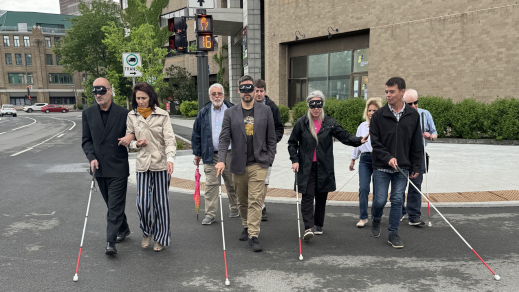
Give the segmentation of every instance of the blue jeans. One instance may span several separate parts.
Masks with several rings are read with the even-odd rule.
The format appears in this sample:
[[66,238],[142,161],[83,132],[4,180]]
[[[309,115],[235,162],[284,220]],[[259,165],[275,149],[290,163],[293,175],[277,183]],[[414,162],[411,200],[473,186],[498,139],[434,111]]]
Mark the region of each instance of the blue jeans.
[[372,220],[380,221],[383,214],[383,210],[386,204],[388,195],[389,185],[391,182],[391,192],[390,196],[391,208],[389,218],[389,234],[398,234],[398,229],[402,212],[403,195],[407,184],[407,179],[408,171],[403,169],[405,176],[399,172],[393,173],[388,173],[375,169],[373,173],[374,183],[374,195],[372,209]]
[[368,205],[368,200],[372,178],[373,171],[371,153],[361,153],[359,163],[359,204],[360,214],[359,219],[363,220],[368,218],[368,211],[367,213]]
[[421,216],[421,195],[417,190],[421,191],[421,187],[423,179],[423,175],[425,171],[425,163],[422,158],[422,164],[421,171],[418,177],[414,179],[409,179],[418,189],[414,188],[410,183],[407,196],[407,206],[404,206],[405,198],[402,206],[402,213],[404,216],[407,212],[409,220],[419,220]]

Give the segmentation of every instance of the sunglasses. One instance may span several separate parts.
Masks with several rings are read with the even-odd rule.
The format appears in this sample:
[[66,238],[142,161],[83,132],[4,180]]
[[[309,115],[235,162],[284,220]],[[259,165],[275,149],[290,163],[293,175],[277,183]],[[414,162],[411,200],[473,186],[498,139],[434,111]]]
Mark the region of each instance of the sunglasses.
[[254,90],[254,86],[251,84],[241,84],[243,85],[239,85],[239,89],[240,93],[252,93]]
[[417,105],[418,103],[418,99],[417,101],[409,103],[407,103],[407,105],[412,106],[413,105]]
[[105,95],[110,88],[107,88],[103,86],[94,86],[94,90],[93,88],[92,93],[95,95],[93,96],[98,95]]
[[316,101],[318,100],[313,100],[309,102],[308,105],[310,109],[320,108],[324,108],[323,107],[324,104],[322,100]]

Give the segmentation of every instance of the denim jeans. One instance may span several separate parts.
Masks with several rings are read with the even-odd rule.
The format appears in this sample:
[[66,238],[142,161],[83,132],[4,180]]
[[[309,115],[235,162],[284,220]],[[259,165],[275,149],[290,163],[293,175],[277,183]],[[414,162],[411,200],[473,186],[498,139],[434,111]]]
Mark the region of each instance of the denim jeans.
[[[418,189],[409,184],[409,187],[407,197],[407,204],[408,205],[404,206],[405,198],[402,205],[402,213],[404,216],[407,212],[409,220],[415,219],[419,220],[421,216],[421,194],[417,191],[420,190],[421,192],[421,187],[423,179],[423,174],[425,170],[424,160],[422,158],[422,164],[421,171],[418,177],[414,179],[409,179]],[[405,194],[403,196],[405,197]]]
[[368,200],[370,189],[370,185],[372,181],[373,168],[372,165],[371,153],[362,153],[360,157],[359,164],[359,208],[360,212],[359,219],[363,220],[368,218],[368,214],[367,210],[368,208]]
[[375,169],[373,173],[374,181],[374,195],[372,207],[372,219],[375,220],[380,221],[383,214],[383,210],[387,200],[389,185],[391,182],[391,192],[390,196],[391,208],[389,218],[389,234],[398,234],[398,229],[402,212],[403,195],[407,184],[407,179],[408,171],[404,169],[405,177],[401,172],[392,173],[388,173]]

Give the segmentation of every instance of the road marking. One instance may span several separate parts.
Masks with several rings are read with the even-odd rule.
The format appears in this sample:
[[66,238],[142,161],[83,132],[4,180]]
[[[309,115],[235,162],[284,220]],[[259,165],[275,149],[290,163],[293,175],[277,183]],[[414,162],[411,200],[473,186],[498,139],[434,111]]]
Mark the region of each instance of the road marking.
[[52,119],[63,120],[68,121],[73,123],[72,127],[68,129],[69,131],[73,129],[76,125],[76,123],[74,121],[60,118],[54,118]]
[[27,118],[32,120],[35,121],[30,124],[19,127],[11,130],[12,131],[14,131],[22,128],[27,127],[36,123],[37,122],[36,120],[32,118],[25,117],[23,118]]
[[8,132],[3,132],[1,133],[0,134],[1,135],[6,133]]
[[34,148],[28,148],[24,150],[19,152],[12,155],[10,156],[16,156],[25,152],[32,150]]
[[65,134],[62,134],[58,136],[56,137],[59,138],[63,136]]

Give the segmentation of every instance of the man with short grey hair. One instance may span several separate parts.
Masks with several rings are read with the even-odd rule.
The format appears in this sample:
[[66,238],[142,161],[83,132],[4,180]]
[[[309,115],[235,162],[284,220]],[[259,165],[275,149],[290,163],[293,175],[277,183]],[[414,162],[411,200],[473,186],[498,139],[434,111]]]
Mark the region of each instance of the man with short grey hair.
[[[224,89],[221,84],[215,83],[209,87],[209,96],[210,102],[203,107],[198,114],[194,124],[191,139],[193,152],[197,166],[202,159],[204,166],[204,172],[206,176],[206,190],[204,195],[205,207],[205,217],[202,222],[203,225],[211,225],[215,220],[218,207],[218,192],[221,181],[217,175],[215,166],[218,161],[219,136],[222,129],[222,124],[225,110],[235,105],[224,99]],[[222,174],[223,179],[225,183],[229,201],[230,217],[239,217],[239,214],[235,189],[230,170],[226,169]],[[228,156],[225,163],[230,163],[230,156]]]

